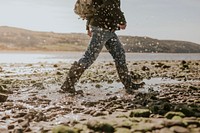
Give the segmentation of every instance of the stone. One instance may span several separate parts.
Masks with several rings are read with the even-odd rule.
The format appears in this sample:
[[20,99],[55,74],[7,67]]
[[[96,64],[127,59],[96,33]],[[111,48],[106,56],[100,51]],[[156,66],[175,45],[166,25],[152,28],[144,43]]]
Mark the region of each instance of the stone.
[[172,120],[182,120],[182,117],[180,116],[175,115],[177,116],[173,116]]
[[187,125],[183,122],[178,120],[179,121],[175,120],[169,120],[167,119],[163,121],[164,123],[162,124],[166,127],[177,126],[185,126]]
[[197,120],[185,120],[185,119],[182,121],[188,125],[195,125],[199,127],[200,127],[200,122]]
[[150,110],[146,109],[134,109],[136,110],[132,110],[129,116],[132,117],[149,117],[151,113]]
[[93,130],[97,132],[104,132],[113,133],[115,130],[115,128],[111,125],[107,123],[100,122],[96,121],[89,121],[87,124],[87,126],[88,128]]
[[7,100],[8,96],[8,95],[1,93],[0,94],[0,102],[5,102]]
[[17,128],[13,130],[13,133],[23,133],[23,129],[21,128]]
[[5,127],[0,126],[0,133],[8,133],[8,129],[4,128]]
[[181,112],[173,112],[171,111],[167,113],[166,112],[165,116],[167,119],[171,119],[175,116],[179,116],[183,118],[184,117],[186,116]]
[[14,129],[15,127],[15,125],[8,125],[8,130]]
[[175,133],[172,131],[168,128],[164,128],[160,130],[159,133]]
[[131,131],[129,129],[125,128],[117,128],[115,132],[116,133],[131,133]]
[[176,133],[190,133],[190,130],[186,128],[179,126],[174,126],[170,128],[170,130]]
[[57,126],[52,129],[52,133],[77,133],[80,132],[76,129],[74,129],[70,127],[62,125],[58,125],[60,126]]

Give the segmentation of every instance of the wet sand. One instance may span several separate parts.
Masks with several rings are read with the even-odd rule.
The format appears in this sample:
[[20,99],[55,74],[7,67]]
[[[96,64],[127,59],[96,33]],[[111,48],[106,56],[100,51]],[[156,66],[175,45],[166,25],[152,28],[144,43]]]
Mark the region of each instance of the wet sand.
[[68,72],[70,65],[62,62],[54,64],[55,63],[11,64],[0,64],[0,123],[0,133],[15,132],[16,133],[25,132],[53,132],[78,132],[82,133],[105,132],[111,133],[112,132],[122,133],[139,132],[166,133],[171,132],[177,133],[182,132],[187,133],[200,133],[200,60],[178,60],[174,61],[164,60],[162,61],[127,61],[130,72],[137,80],[146,82],[145,86],[131,94],[127,94],[119,80],[116,72],[114,63],[109,61],[103,62],[96,62],[83,74],[76,86],[76,90],[83,90],[83,94],[72,95],[59,92],[59,88],[64,81],[65,77]]

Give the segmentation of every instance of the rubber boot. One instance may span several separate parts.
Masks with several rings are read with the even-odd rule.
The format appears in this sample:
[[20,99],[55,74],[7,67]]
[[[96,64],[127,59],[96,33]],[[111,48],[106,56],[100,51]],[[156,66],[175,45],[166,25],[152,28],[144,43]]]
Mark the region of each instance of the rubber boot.
[[83,66],[80,64],[76,62],[74,62],[71,67],[69,71],[69,73],[67,77],[66,76],[66,80],[61,87],[61,89],[65,92],[71,93],[75,93],[76,92],[75,88],[75,84],[77,83],[84,71],[85,70]]

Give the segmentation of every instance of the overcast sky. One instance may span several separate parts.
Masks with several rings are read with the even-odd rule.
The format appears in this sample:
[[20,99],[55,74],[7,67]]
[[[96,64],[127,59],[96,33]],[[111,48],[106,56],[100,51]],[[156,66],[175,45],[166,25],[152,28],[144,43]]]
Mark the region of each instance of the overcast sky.
[[[121,0],[122,8],[125,14],[128,24],[127,30],[118,32],[116,33],[123,35],[142,36],[146,36],[159,39],[166,39],[181,40],[195,42],[200,44],[200,0]],[[66,33],[77,32],[85,33],[85,22],[78,19],[78,16],[73,13],[73,7],[76,0],[0,0],[0,26],[10,26],[28,29],[36,31],[49,31]]]

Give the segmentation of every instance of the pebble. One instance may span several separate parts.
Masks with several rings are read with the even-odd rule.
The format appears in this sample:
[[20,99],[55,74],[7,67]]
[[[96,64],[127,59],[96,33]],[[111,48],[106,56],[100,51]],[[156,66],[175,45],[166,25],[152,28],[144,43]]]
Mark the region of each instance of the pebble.
[[7,100],[8,96],[8,95],[1,93],[0,94],[0,102],[5,102]]

